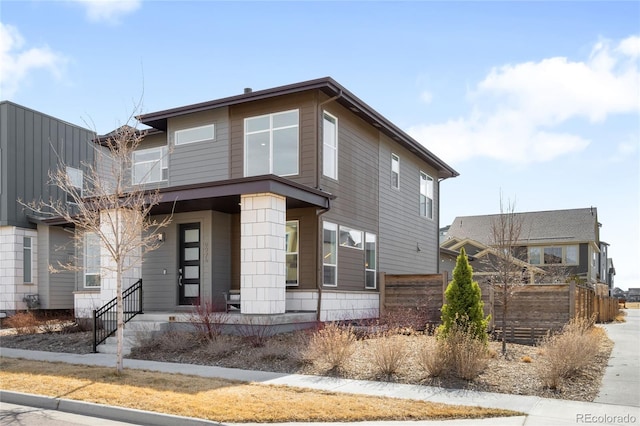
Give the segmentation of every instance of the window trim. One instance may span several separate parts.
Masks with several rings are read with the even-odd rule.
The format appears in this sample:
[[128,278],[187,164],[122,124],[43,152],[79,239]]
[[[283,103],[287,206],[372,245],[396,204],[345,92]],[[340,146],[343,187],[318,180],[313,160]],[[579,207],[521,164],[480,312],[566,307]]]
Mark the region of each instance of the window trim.
[[[398,190],[400,189],[400,157],[396,154],[392,152],[391,155],[391,187]],[[394,175],[397,175],[397,183],[394,184]],[[394,165],[397,165],[397,172],[395,171],[394,170]]]
[[[197,126],[176,130],[174,133],[174,145],[178,146],[201,142],[206,141],[215,140],[215,123]],[[207,128],[207,127],[211,127],[212,134],[211,138],[200,139],[196,139],[185,142],[178,142],[178,136],[180,133],[184,133],[195,130]]]
[[290,224],[295,223],[296,229],[296,237],[297,241],[296,245],[297,251],[293,252],[289,252],[289,245],[286,240],[286,232],[285,235],[285,262],[288,255],[296,254],[296,283],[288,283],[286,278],[288,275],[288,262],[286,262],[287,266],[286,267],[285,283],[287,287],[298,287],[299,283],[300,269],[299,271],[300,261],[299,253],[300,247],[300,229],[299,220],[295,220],[287,220],[285,224],[287,227]]
[[[101,277],[100,268],[101,270],[100,262],[100,258],[101,254],[98,251],[98,272],[88,273],[88,268],[87,264],[88,254],[87,252],[89,247],[88,238],[91,235],[95,236],[98,248],[100,248],[100,242],[99,238],[96,233],[90,232],[85,232],[83,236],[83,287],[89,289],[101,289]],[[98,276],[98,285],[87,285],[87,276]]]
[[[338,232],[339,228],[337,224],[327,221],[323,221],[323,248],[322,252],[323,260],[322,258],[323,264],[322,285],[328,287],[338,287]],[[324,254],[324,231],[329,231],[335,233],[334,245],[335,259],[335,263],[329,263],[325,262],[327,255]],[[329,284],[325,283],[324,276],[325,278],[324,269],[327,266],[335,269],[335,283]]]
[[[143,185],[153,183],[164,182],[168,181],[168,147],[165,145],[161,146],[137,150],[132,153],[132,158],[131,177],[133,185]],[[147,163],[160,163],[160,172],[161,180],[151,180],[137,181],[135,173],[136,165]],[[136,162],[135,159],[136,154],[149,153],[153,151],[159,151],[160,155],[159,160],[151,161],[146,161]],[[149,177],[148,173],[142,177]],[[165,170],[167,171],[165,175]]]
[[[258,176],[254,174],[249,174],[248,167],[248,160],[247,137],[252,134],[267,133],[269,134],[269,174],[275,174],[273,169],[274,163],[274,159],[273,155],[274,151],[273,134],[275,130],[279,130],[291,128],[297,128],[297,154],[296,169],[294,173],[283,174],[277,176],[297,176],[300,172],[300,110],[296,108],[293,109],[281,111],[244,118],[243,134],[244,162],[243,168],[244,170],[244,177]],[[296,112],[297,116],[297,124],[274,128],[273,125],[273,120],[274,116],[293,112]],[[262,117],[269,117],[269,128],[265,130],[247,132],[247,122],[254,119],[264,118]]]
[[[369,289],[373,290],[377,289],[377,235],[369,232],[365,232],[365,265],[365,280],[364,284],[365,289]],[[368,268],[367,259],[367,252],[369,251],[368,246],[369,241],[367,240],[369,236],[373,237],[373,248],[374,264],[374,268]],[[367,286],[367,272],[373,272],[374,281],[373,282],[373,287]]]
[[[322,127],[323,135],[323,176],[331,179],[338,180],[338,163],[339,159],[338,152],[339,147],[338,146],[339,143],[338,138],[338,118],[325,110],[323,110],[323,129]],[[335,128],[334,133],[335,146],[328,145],[325,138],[325,122],[327,119],[329,116],[329,121],[334,120],[334,124]],[[332,159],[333,159],[335,175],[333,176],[326,173],[324,165],[327,154],[327,149],[331,149],[333,152]]]
[[[33,275],[34,270],[33,247],[33,237],[29,236],[23,236],[23,284],[34,284]],[[28,259],[29,261],[29,265],[27,265],[27,251],[29,254]],[[26,273],[28,271],[29,273],[28,279]],[[26,244],[28,240],[28,245]]]
[[354,249],[359,250],[364,250],[363,246],[364,244],[364,232],[360,230],[346,226],[340,225],[339,228],[339,236],[344,232],[351,234],[351,232],[356,232],[360,234],[360,248],[356,245],[347,245],[346,242],[344,244],[340,242],[340,238],[339,237],[337,242],[339,247],[345,247]]
[[[419,197],[419,215],[426,218],[430,220],[434,220],[434,214],[435,204],[434,195],[435,191],[434,184],[434,178],[425,172],[420,171],[419,189],[420,193]],[[425,205],[425,214],[423,214],[421,206],[422,206],[422,197],[425,196],[425,204],[428,205],[427,200],[431,200],[431,207],[430,213]],[[422,189],[422,182],[424,176],[426,184],[425,189],[425,193],[423,194]],[[428,195],[429,189],[429,184],[430,182],[432,195],[431,199]]]

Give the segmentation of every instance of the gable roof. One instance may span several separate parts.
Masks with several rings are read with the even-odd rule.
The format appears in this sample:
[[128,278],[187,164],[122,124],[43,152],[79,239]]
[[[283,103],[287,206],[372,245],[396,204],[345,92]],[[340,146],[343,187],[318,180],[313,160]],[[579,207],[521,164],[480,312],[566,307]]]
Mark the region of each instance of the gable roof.
[[410,136],[330,77],[325,77],[317,79],[258,91],[247,91],[243,94],[195,104],[144,114],[137,117],[140,122],[156,129],[166,131],[168,118],[229,106],[312,90],[319,90],[342,105],[359,117],[374,126],[414,154],[428,163],[438,170],[438,178],[457,177],[459,173]]
[[[525,245],[564,243],[579,243],[592,242],[596,245],[599,240],[599,224],[597,218],[597,208],[587,208],[516,213],[517,216],[522,218],[523,224],[519,243]],[[487,245],[491,245],[491,225],[500,215],[467,216],[456,217],[448,230],[447,236],[453,238],[475,240]]]

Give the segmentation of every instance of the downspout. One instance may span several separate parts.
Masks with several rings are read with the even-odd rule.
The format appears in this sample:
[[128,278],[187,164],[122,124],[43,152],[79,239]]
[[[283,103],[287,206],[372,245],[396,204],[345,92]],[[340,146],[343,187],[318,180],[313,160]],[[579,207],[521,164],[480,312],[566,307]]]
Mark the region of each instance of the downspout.
[[[317,245],[318,249],[317,260],[322,260],[318,263],[316,280],[318,293],[317,310],[317,314],[316,318],[318,322],[321,320],[321,309],[323,285],[323,227],[320,219],[323,214],[330,210],[330,200],[328,200],[328,207],[321,209],[317,211],[318,241]],[[321,189],[320,181],[321,177],[322,161],[322,145],[320,139],[322,118],[322,106],[323,106],[338,99],[342,96],[342,89],[340,89],[338,95],[337,95],[317,104],[316,107],[316,115],[318,119],[316,145],[316,155],[317,159],[316,163],[316,188]]]

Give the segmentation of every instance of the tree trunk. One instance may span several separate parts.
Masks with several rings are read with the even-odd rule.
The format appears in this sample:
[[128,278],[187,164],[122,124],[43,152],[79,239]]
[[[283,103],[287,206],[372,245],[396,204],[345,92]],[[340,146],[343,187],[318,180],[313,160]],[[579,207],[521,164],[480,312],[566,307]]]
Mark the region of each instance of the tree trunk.
[[502,321],[503,325],[502,340],[502,353],[505,357],[507,353],[506,340],[506,335],[507,315],[507,311],[508,307],[507,303],[508,301],[507,290],[506,285],[503,289],[503,298]]
[[118,262],[116,280],[117,278],[116,289],[117,313],[117,327],[116,334],[117,342],[116,365],[117,375],[123,372],[123,356],[124,324],[123,304],[122,295],[122,269],[120,264]]

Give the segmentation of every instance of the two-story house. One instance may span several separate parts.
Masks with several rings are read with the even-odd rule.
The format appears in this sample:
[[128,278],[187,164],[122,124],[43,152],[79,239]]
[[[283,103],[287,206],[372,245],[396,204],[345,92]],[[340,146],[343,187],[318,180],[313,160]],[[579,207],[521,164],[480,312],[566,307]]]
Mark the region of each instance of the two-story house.
[[[576,277],[594,287],[599,283],[605,283],[602,269],[608,264],[606,250],[607,244],[600,241],[600,225],[595,207],[588,208],[516,213],[517,219],[523,224],[517,245],[522,249],[515,251],[522,261],[546,272],[546,275],[536,274],[541,280],[550,279],[564,281],[571,277]],[[470,216],[456,217],[447,232],[447,239],[461,241],[467,239],[488,246],[492,246],[491,234],[492,224],[499,215],[484,215],[480,216]],[[601,251],[605,247],[605,254]]]
[[[172,214],[172,224],[163,231],[161,247],[146,256],[142,265],[145,313],[154,311],[179,312],[202,302],[224,303],[224,294],[238,293],[242,314],[279,314],[287,312],[315,312],[321,320],[377,316],[379,307],[378,273],[437,273],[439,260],[438,242],[440,182],[459,173],[330,77],[255,92],[247,88],[241,95],[141,115],[138,121],[151,128],[133,157],[132,180],[137,183],[160,189],[162,199],[151,214],[159,216]],[[76,292],[76,310],[85,312],[100,289],[98,281],[85,275],[85,285]]]
[[56,170],[64,165],[71,180],[79,189],[83,188],[84,164],[92,164],[94,157],[94,135],[91,131],[8,101],[1,101],[0,106],[0,314],[7,315],[30,307],[46,309],[72,309],[74,305],[73,294],[76,285],[74,273],[49,274],[48,266],[59,261],[66,262],[74,258],[75,250],[71,234],[64,228],[39,225],[22,203],[40,200],[66,200],[67,194],[57,187],[49,184],[49,170]]

